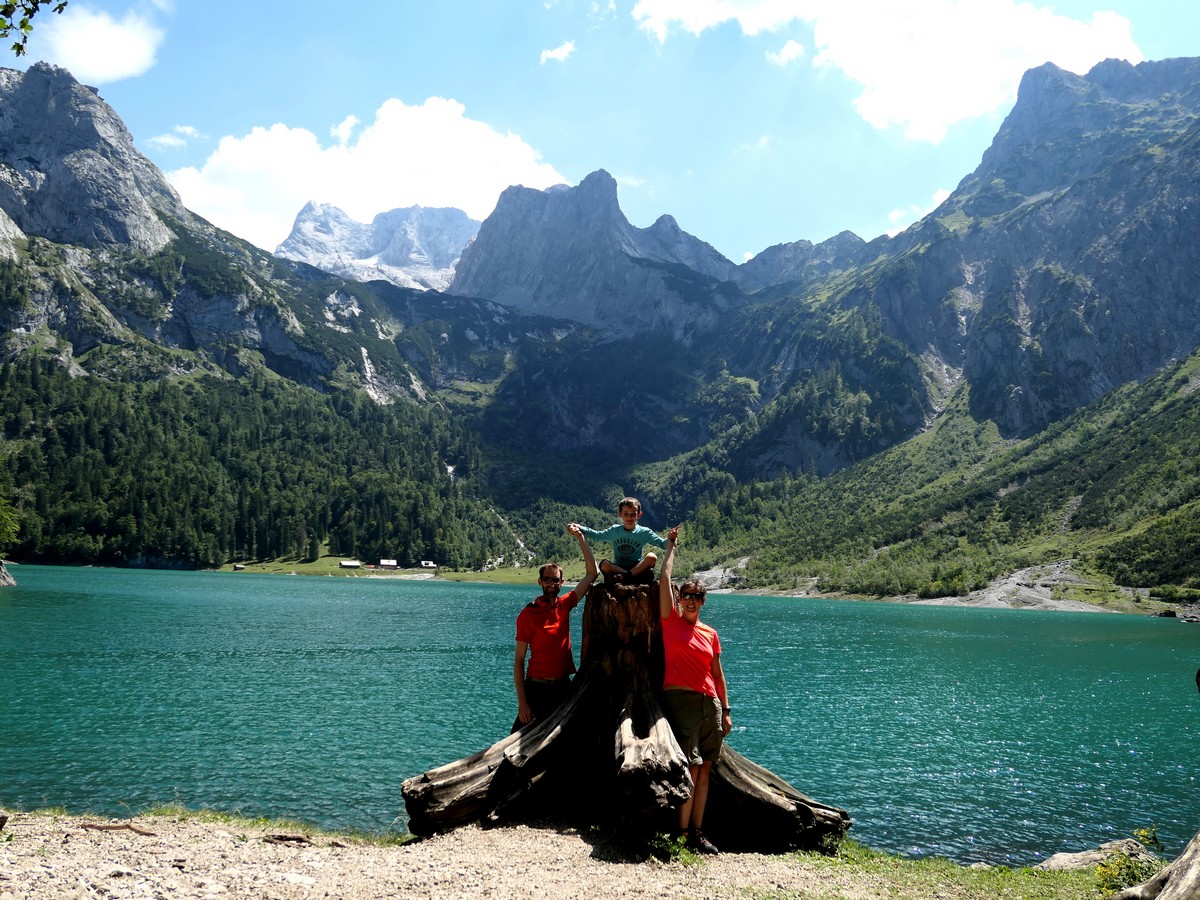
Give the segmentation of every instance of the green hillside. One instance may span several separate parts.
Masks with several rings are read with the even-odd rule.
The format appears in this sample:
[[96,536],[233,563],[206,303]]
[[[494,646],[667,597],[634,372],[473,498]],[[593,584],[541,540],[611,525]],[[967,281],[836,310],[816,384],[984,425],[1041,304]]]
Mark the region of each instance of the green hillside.
[[449,567],[478,567],[518,549],[515,535],[471,486],[481,455],[471,435],[436,410],[407,405],[379,406],[361,393],[322,394],[259,371],[246,380],[201,376],[140,383],[116,383],[89,377],[74,378],[54,362],[29,356],[0,367],[0,421],[4,442],[0,462],[0,491],[14,506],[20,533],[7,552],[24,561],[81,564],[215,566],[228,562],[274,558],[312,559],[325,547],[332,554],[368,559],[397,558],[403,566],[432,558]]
[[322,552],[367,559],[396,558],[405,566],[429,558],[448,568],[480,570],[496,560],[571,559],[578,554],[562,527],[570,520],[605,525],[613,511],[573,500],[584,488],[607,504],[628,490],[640,494],[657,513],[656,528],[684,522],[683,566],[699,568],[746,561],[739,586],[751,589],[806,589],[857,595],[960,596],[1018,568],[1070,558],[1094,577],[1180,600],[1200,596],[1200,457],[1193,451],[1200,420],[1200,353],[1144,383],[1121,388],[1036,437],[1018,442],[1003,440],[993,425],[972,420],[964,386],[932,427],[919,436],[827,478],[786,475],[772,481],[739,481],[713,446],[633,471],[625,484],[610,480],[581,486],[587,467],[573,466],[545,479],[546,493],[503,508],[490,494],[485,473],[502,463],[467,429],[433,407],[376,405],[360,393],[322,394],[259,371],[247,380],[199,376],[133,384],[70,376],[59,364],[30,355],[0,367],[0,422],[4,437],[0,492],[11,502],[17,532],[7,551],[18,560],[80,564],[216,566],[234,561],[314,558]]
[[1200,356],[1194,355],[1142,385],[1127,385],[1035,437],[1019,442],[1004,441],[992,425],[971,419],[966,388],[961,389],[932,429],[915,438],[824,480],[786,479],[738,486],[698,505],[690,532],[714,562],[750,557],[744,581],[746,587],[790,587],[815,579],[820,590],[853,594],[947,596],[981,588],[998,575],[1031,565],[1073,557],[1095,574],[1132,587],[1164,588],[1166,596],[1187,597],[1200,585],[1200,466],[1194,443],[1200,431]]

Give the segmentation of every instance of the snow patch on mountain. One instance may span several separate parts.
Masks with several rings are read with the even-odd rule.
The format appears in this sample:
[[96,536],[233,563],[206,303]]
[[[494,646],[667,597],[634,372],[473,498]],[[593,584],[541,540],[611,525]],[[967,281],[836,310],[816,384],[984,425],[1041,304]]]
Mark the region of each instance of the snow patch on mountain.
[[401,287],[423,290],[444,290],[451,283],[462,250],[478,231],[480,223],[455,208],[427,208],[416,206],[380,213],[369,223],[357,222],[337,206],[310,202],[298,214],[290,234],[275,251],[276,256],[306,263],[327,272],[360,281],[387,280]]

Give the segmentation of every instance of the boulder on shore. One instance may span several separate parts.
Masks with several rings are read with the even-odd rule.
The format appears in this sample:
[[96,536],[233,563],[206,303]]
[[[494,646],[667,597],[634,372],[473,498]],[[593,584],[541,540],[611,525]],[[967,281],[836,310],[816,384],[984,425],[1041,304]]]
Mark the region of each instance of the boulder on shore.
[[1060,871],[1091,868],[1100,864],[1111,855],[1118,853],[1140,862],[1158,862],[1158,858],[1137,840],[1130,838],[1100,844],[1098,848],[1075,853],[1067,852],[1056,853],[1033,868],[1052,871]]

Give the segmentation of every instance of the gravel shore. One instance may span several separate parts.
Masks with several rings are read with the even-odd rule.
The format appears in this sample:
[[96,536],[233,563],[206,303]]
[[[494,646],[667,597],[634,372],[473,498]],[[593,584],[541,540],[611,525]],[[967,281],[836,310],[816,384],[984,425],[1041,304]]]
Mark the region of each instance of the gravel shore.
[[407,845],[382,846],[331,835],[282,834],[240,823],[213,822],[194,817],[149,816],[117,821],[91,817],[12,813],[0,834],[0,900],[63,900],[67,898],[273,898],[354,898],[576,898],[679,897],[702,898],[747,897],[786,891],[788,896],[866,898],[908,896],[860,871],[801,855],[724,854],[695,863],[631,860],[604,842],[572,830],[540,829],[523,826],[489,829],[470,827]]

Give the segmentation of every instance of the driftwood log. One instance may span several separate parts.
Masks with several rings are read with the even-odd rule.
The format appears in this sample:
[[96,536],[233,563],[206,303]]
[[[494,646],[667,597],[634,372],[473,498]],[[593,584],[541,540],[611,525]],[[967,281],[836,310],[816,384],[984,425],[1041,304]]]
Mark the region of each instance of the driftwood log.
[[1147,881],[1124,890],[1113,896],[1112,900],[1196,900],[1200,895],[1200,834],[1198,832],[1175,860]]
[[[476,754],[406,780],[402,786],[411,833],[424,836],[472,823],[490,824],[546,820],[633,828],[644,833],[671,830],[692,786],[686,762],[658,702],[663,663],[657,584],[635,586],[598,584],[591,589],[584,605],[580,669],[571,698],[544,720],[534,722]],[[769,852],[832,847],[851,824],[847,811],[815,801],[726,745],[712,770],[704,830],[721,849]]]

